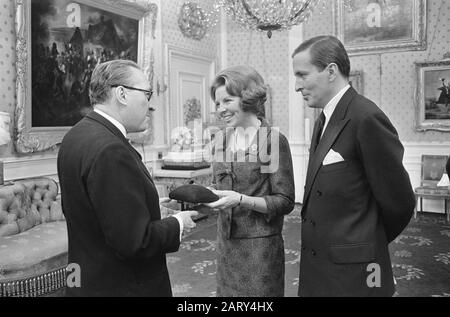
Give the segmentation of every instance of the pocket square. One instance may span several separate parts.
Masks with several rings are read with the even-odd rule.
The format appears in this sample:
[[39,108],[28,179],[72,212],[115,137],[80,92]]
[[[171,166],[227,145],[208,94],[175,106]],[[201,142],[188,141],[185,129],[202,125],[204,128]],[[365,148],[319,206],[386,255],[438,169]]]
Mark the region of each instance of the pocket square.
[[329,165],[345,161],[343,157],[337,152],[331,149],[326,156],[323,162],[323,166]]

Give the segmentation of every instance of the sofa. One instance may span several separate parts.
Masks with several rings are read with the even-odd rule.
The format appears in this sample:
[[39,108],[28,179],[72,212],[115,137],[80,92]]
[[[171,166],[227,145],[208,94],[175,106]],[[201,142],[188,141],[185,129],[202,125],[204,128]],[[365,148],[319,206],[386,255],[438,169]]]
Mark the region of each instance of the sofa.
[[[66,270],[68,263],[68,242],[66,222],[62,211],[57,182],[48,178],[37,178],[17,181],[0,186],[0,297],[55,297],[64,295],[66,284]],[[181,205],[173,200],[160,204],[162,218],[172,215],[174,211],[180,209]],[[168,197],[168,189],[163,186],[157,186],[160,197]],[[197,219],[202,219],[206,215],[200,215]]]
[[64,290],[66,282],[67,251],[68,247],[66,223],[62,212],[60,200],[58,196],[58,185],[54,180],[47,178],[39,178],[16,181],[0,187],[0,297],[25,297],[61,295]]

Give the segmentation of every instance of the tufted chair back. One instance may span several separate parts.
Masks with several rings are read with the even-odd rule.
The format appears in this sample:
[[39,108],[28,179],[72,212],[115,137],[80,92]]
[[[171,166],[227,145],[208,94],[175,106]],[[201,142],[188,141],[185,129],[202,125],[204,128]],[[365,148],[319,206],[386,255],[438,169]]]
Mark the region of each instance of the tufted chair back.
[[58,194],[58,186],[54,180],[46,178],[41,178],[37,179],[30,179],[17,181],[10,185],[0,186],[0,237],[14,235],[28,230],[42,223],[64,220],[60,202],[57,198]]

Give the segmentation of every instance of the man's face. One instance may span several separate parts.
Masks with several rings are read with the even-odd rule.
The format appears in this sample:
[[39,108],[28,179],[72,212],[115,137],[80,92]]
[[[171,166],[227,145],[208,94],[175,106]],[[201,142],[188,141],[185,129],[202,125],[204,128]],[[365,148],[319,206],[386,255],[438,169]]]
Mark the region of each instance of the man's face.
[[320,71],[316,66],[311,63],[311,57],[308,49],[295,55],[293,59],[293,68],[296,79],[296,83],[295,88],[297,92],[301,92],[308,107],[315,108],[324,108],[327,103],[331,100],[330,95],[330,82],[327,69]]
[[[125,89],[127,96],[127,107],[125,115],[127,124],[126,127],[128,133],[140,132],[145,131],[148,127],[149,120],[146,118],[149,114],[149,104],[148,95],[146,92],[137,90]],[[150,85],[146,77],[142,71],[137,69],[132,69],[133,74],[132,78],[133,78],[132,82],[129,86],[134,88],[146,90],[151,90]]]

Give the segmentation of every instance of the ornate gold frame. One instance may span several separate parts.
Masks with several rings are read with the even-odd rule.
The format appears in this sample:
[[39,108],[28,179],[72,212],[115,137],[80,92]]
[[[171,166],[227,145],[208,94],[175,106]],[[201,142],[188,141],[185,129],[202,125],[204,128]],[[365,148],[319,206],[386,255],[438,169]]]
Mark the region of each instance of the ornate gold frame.
[[[417,85],[415,93],[415,103],[416,125],[416,130],[421,132],[431,130],[445,132],[450,132],[450,119],[426,119],[426,107],[427,101],[426,94],[426,72],[441,71],[446,71],[450,74],[450,60],[444,60],[446,61],[428,62],[419,62],[415,63],[416,69],[416,83]],[[448,108],[449,115],[450,117],[450,108]],[[450,78],[447,78],[447,83],[450,79]]]
[[353,43],[349,40],[345,38],[345,21],[349,19],[345,15],[347,10],[352,10],[353,8],[348,8],[346,2],[349,0],[337,0],[333,7],[333,16],[336,36],[339,37],[349,53],[353,55],[362,54],[371,54],[389,51],[425,50],[427,47],[427,0],[402,0],[405,1],[413,1],[414,12],[412,17],[412,25],[413,33],[409,39],[400,39],[372,40],[367,36],[367,41],[360,43]]
[[[16,51],[17,57],[16,61],[17,79],[16,86],[17,102],[15,110],[14,131],[14,143],[16,151],[23,154],[28,153],[33,153],[50,149],[55,147],[60,143],[70,127],[50,127],[36,128],[32,127],[31,116],[31,39],[31,1],[27,0],[15,0],[16,18]],[[154,61],[152,47],[152,42],[155,38],[155,29],[158,10],[157,5],[149,0],[77,0],[78,3],[91,6],[96,8],[135,19],[139,21],[138,58],[138,63],[145,71],[148,74],[150,82],[153,83],[154,69]]]

